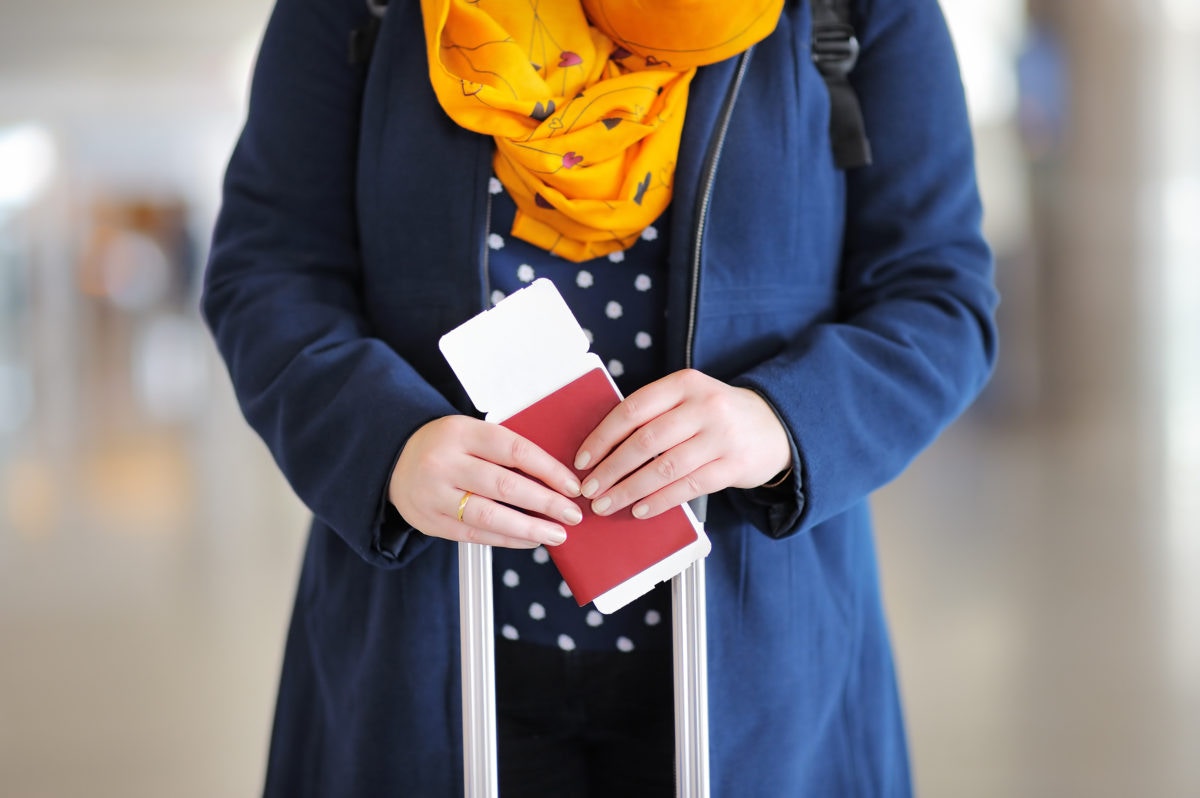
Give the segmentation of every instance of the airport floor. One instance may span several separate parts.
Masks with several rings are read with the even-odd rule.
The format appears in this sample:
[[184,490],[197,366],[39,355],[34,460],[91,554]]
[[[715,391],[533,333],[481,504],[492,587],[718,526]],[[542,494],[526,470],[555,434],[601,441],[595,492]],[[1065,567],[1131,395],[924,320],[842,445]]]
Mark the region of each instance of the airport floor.
[[[1168,471],[1148,413],[1107,409],[1052,417],[1006,417],[983,408],[956,424],[875,500],[883,578],[907,710],[917,792],[926,798],[1183,798],[1200,795],[1200,550],[1195,540],[1197,508]],[[187,425],[151,426],[120,412],[94,432],[44,431],[37,444],[8,452],[0,463],[0,791],[7,798],[201,798],[254,795],[260,788],[273,693],[303,536],[304,514],[232,408],[223,380],[214,378],[210,408]]]

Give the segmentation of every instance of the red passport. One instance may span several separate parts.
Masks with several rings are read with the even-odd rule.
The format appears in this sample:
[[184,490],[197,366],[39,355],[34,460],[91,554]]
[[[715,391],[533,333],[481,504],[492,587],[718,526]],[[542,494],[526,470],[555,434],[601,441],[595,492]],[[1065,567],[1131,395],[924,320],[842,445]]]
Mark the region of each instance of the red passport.
[[[580,606],[596,599],[697,542],[697,532],[686,511],[679,506],[650,520],[635,519],[628,508],[609,516],[597,516],[590,509],[590,499],[575,499],[585,516],[580,524],[567,528],[568,538],[562,545],[546,548]],[[597,367],[501,423],[539,446],[562,463],[571,464],[585,438],[621,400],[607,373]],[[585,472],[576,472],[582,483]]]

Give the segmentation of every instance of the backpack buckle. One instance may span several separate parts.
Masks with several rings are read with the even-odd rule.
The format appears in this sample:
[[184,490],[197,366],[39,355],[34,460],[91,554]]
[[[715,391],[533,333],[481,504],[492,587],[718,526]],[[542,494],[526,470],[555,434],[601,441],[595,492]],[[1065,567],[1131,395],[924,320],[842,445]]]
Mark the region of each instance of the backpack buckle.
[[854,68],[858,59],[860,47],[852,27],[845,24],[815,24],[812,39],[812,59],[818,70],[824,77],[846,77]]

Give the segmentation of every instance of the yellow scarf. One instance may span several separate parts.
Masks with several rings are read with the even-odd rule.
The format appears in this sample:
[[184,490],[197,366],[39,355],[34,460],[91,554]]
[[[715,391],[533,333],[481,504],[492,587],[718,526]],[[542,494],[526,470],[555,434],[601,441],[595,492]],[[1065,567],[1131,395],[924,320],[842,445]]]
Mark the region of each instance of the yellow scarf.
[[496,138],[495,173],[518,206],[512,235],[577,263],[627,248],[668,207],[690,83],[697,67],[733,57],[772,33],[784,0],[421,0],[432,84],[442,108],[460,126]]

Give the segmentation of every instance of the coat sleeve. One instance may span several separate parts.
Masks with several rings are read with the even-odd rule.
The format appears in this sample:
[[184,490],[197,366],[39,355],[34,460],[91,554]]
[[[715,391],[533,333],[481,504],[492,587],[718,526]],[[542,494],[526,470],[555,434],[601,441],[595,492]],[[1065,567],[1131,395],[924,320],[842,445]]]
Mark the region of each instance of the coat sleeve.
[[347,64],[348,32],[366,22],[366,6],[352,0],[278,0],[265,34],[254,75],[247,121],[229,164],[203,292],[202,311],[224,359],[244,416],[265,442],[293,489],[312,512],[369,562],[386,567],[403,565],[429,541],[402,521],[386,499],[387,482],[398,453],[410,434],[423,423],[454,411],[452,406],[372,331],[365,316],[354,197],[359,118],[364,68]]
[[846,215],[837,318],[810,328],[782,352],[734,381],[758,391],[771,403],[792,435],[798,475],[790,495],[772,501],[769,533],[780,536],[806,530],[850,508],[897,475],[979,393],[989,374],[996,354],[992,258],[981,234],[981,209],[975,180],[973,147],[956,57],[940,8],[935,0],[868,1],[857,3],[856,20],[862,55],[851,77],[860,99],[874,155],[873,165],[846,173]]

